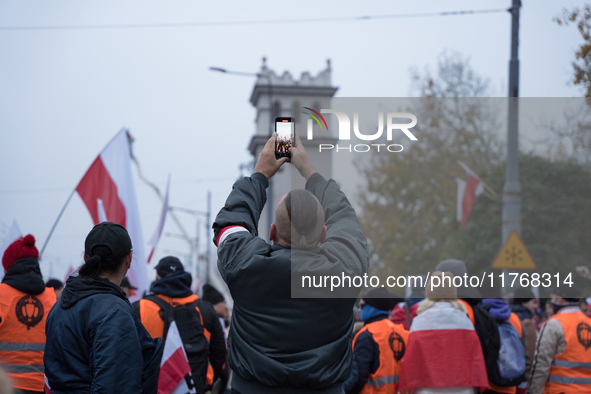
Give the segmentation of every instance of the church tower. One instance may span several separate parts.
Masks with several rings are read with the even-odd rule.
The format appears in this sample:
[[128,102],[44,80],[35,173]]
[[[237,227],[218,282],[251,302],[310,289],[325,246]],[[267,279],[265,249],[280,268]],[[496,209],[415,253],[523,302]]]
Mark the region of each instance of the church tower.
[[[251,95],[250,101],[257,110],[255,122],[256,129],[249,145],[249,151],[254,157],[255,162],[268,139],[274,131],[274,117],[293,117],[295,121],[295,132],[299,135],[316,170],[326,178],[330,178],[332,173],[332,155],[325,152],[320,155],[317,148],[320,143],[335,144],[337,139],[326,131],[315,130],[313,144],[306,139],[306,131],[308,116],[302,114],[303,107],[309,107],[318,111],[322,108],[330,108],[330,102],[338,88],[331,86],[331,62],[327,59],[327,67],[315,77],[311,76],[309,72],[303,72],[299,80],[293,78],[287,70],[280,76],[266,66],[266,58],[263,58],[263,63]],[[304,181],[290,164],[285,164],[281,169],[270,181],[270,185],[267,191],[267,201],[259,223],[259,236],[268,240],[270,225],[273,221],[275,208],[280,199],[294,187],[304,188]]]

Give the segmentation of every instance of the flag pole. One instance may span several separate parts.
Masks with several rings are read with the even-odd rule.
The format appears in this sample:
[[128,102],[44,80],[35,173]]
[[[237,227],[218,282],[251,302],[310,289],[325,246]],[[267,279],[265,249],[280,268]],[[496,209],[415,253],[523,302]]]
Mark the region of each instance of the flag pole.
[[71,199],[76,192],[76,188],[74,188],[74,189],[69,196],[59,214],[50,231],[48,236],[45,241],[39,255],[39,260],[41,260],[44,251],[59,221],[65,210]]

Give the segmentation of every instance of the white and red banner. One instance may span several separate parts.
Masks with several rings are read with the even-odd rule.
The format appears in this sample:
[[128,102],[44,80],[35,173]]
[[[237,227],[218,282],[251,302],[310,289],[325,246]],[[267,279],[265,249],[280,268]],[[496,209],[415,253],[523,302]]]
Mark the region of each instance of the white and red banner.
[[[11,244],[17,240],[22,237],[22,234],[15,220],[14,220],[8,232],[4,238],[2,243],[0,246],[0,262],[5,251]],[[5,274],[4,270],[2,267],[0,270],[0,281],[2,280]]]
[[51,394],[51,389],[49,385],[47,377],[44,374],[44,394]]
[[158,394],[184,394],[196,392],[194,388],[189,388],[185,378],[188,374],[190,376],[191,371],[181,338],[176,323],[173,321],[170,325],[167,334],[164,347],[160,370],[158,385]]
[[165,196],[163,200],[163,204],[158,224],[156,229],[148,243],[151,247],[152,246],[147,262],[150,263],[157,244],[162,233],[165,221],[169,206],[168,204],[169,198],[170,178],[169,174]]
[[466,225],[473,205],[479,195],[483,193],[484,189],[484,185],[480,178],[468,167],[462,162],[458,160],[458,164],[466,171],[467,181],[457,178],[456,177],[457,187],[457,221],[462,226]]
[[126,129],[122,129],[107,145],[92,164],[76,189],[81,198],[88,209],[95,225],[106,220],[123,225],[127,230],[131,238],[133,249],[132,263],[128,275],[131,284],[138,288],[136,295],[129,298],[132,302],[142,297],[148,285],[148,278],[144,244],[132,173],[129,136]]
[[401,363],[400,388],[401,392],[406,389],[442,387],[488,387],[488,379],[483,355],[479,339],[470,320],[465,313],[455,308],[446,302],[437,302],[430,308],[420,314],[413,320],[405,353]]

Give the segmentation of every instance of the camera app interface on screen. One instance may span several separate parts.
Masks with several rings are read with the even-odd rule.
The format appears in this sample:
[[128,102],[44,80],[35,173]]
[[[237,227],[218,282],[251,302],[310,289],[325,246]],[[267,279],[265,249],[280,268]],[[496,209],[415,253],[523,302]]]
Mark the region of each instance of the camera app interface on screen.
[[284,121],[282,122],[277,122],[276,127],[277,134],[276,145],[276,155],[278,158],[283,157],[291,157],[291,150],[293,143],[293,123],[288,121]]

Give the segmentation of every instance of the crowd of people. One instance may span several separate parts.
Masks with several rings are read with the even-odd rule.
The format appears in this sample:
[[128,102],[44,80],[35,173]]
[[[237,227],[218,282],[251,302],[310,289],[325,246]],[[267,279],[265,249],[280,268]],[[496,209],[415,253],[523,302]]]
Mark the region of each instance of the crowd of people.
[[[63,393],[111,393],[140,394],[168,392],[159,383],[164,344],[174,321],[191,371],[184,377],[191,393],[224,392],[243,394],[286,393],[344,394],[433,393],[591,393],[591,323],[586,304],[575,287],[558,287],[543,311],[531,289],[517,289],[509,303],[498,294],[479,295],[474,289],[454,286],[451,278],[467,274],[465,262],[453,259],[440,262],[424,286],[415,286],[409,298],[399,298],[383,287],[367,289],[357,303],[355,298],[291,297],[292,253],[298,253],[297,271],[310,272],[342,271],[347,275],[361,275],[368,270],[369,252],[357,215],[337,183],[316,173],[300,141],[292,147],[292,158],[276,158],[274,135],[260,154],[253,175],[238,180],[213,225],[220,274],[235,301],[231,317],[223,295],[209,284],[203,285],[200,298],[191,291],[192,278],[178,258],[167,255],[155,266],[156,278],[147,294],[132,304],[128,299],[136,290],[126,277],[133,257],[133,245],[125,227],[107,221],[94,226],[84,241],[84,262],[65,284],[55,280],[43,281],[34,237],[30,234],[12,243],[1,257],[5,275],[0,286],[0,394]],[[257,224],[266,201],[266,190],[270,179],[285,162],[291,162],[306,181],[305,189],[290,190],[277,204],[268,243],[258,236]],[[441,285],[430,286],[435,277]]]
[[[397,298],[383,289],[370,289],[360,301],[356,311],[357,322],[354,331],[353,373],[345,384],[345,393],[359,393],[372,384],[373,376],[383,367],[381,354],[390,350],[382,350],[392,339],[369,334],[380,325],[391,324],[399,328],[394,335],[401,343],[394,348],[405,350],[392,367],[391,389],[377,392],[456,393],[578,393],[591,392],[591,358],[586,352],[591,346],[590,320],[586,303],[576,286],[556,288],[543,311],[540,307],[539,301],[530,288],[518,288],[509,299],[480,297],[473,289],[449,287],[431,287],[430,281],[422,286],[413,287],[411,295],[405,299]],[[465,263],[459,260],[445,260],[436,266],[433,276],[463,276],[466,272]],[[382,299],[372,299],[379,291]],[[408,336],[405,340],[401,330]]]

